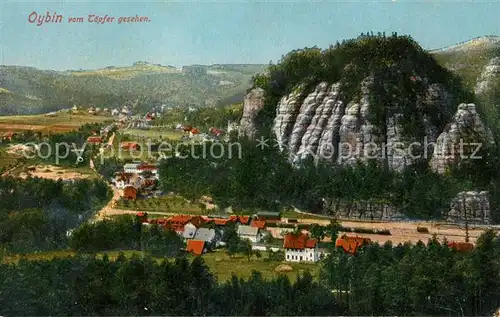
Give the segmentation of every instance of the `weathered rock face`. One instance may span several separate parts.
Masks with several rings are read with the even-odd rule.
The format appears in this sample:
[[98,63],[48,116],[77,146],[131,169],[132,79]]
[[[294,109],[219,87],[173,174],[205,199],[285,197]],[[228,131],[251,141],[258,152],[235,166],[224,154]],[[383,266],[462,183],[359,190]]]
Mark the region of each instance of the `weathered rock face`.
[[445,218],[449,221],[461,221],[459,222],[467,221],[472,223],[491,224],[491,217],[489,201],[489,193],[486,191],[479,192],[475,191],[471,191],[467,192],[461,192],[452,200],[449,213]]
[[444,173],[448,167],[462,159],[467,158],[473,159],[480,156],[474,152],[480,147],[485,146],[484,142],[489,143],[493,142],[492,132],[486,128],[479,115],[474,104],[460,104],[454,117],[437,139],[430,163],[431,168],[438,173]]
[[[289,95],[283,97],[278,104],[272,130],[281,149],[286,149],[292,161],[297,163],[310,156],[331,163],[353,164],[360,160],[378,159],[386,162],[391,169],[400,170],[413,162],[417,147],[409,147],[410,143],[417,142],[422,145],[418,150],[423,150],[424,139],[420,136],[407,136],[402,133],[402,125],[403,115],[398,109],[397,105],[389,105],[385,125],[385,131],[380,131],[371,121],[371,111],[370,96],[373,78],[368,77],[361,84],[361,92],[360,97],[354,100],[348,100],[342,92],[340,83],[330,84],[325,82],[319,83],[312,92],[305,94],[301,86]],[[426,91],[416,102],[417,109],[426,109],[421,113],[427,113],[429,109],[439,109],[444,117],[451,108],[450,95],[438,84],[426,84]],[[423,118],[426,142],[435,142],[440,128],[423,114]]]
[[486,92],[492,88],[494,81],[500,78],[500,57],[496,57],[492,59],[485,67],[479,79],[475,89],[476,94],[481,94]]
[[363,202],[356,202],[352,204],[348,204],[326,200],[324,202],[324,208],[331,211],[336,218],[368,220],[399,220],[408,219],[402,214],[398,213],[395,207],[382,202],[371,202],[367,201]]
[[254,138],[257,132],[257,124],[255,119],[260,110],[264,107],[265,99],[265,91],[260,88],[254,88],[245,96],[244,101],[243,115],[240,124],[238,131],[239,138],[240,137],[246,136],[250,138]]

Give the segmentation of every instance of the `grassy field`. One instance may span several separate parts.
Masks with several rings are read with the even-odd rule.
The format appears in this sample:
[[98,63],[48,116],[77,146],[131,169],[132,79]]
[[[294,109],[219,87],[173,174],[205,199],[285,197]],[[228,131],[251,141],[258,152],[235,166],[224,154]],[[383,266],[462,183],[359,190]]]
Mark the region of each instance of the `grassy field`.
[[17,131],[32,130],[47,132],[63,132],[75,130],[82,125],[88,123],[98,123],[112,120],[112,117],[102,116],[98,116],[83,114],[74,115],[67,111],[60,111],[53,117],[49,117],[45,115],[30,115],[8,116],[0,116],[0,132],[12,131],[13,132]]
[[184,132],[178,130],[168,129],[153,128],[148,130],[134,129],[128,129],[123,131],[123,134],[128,135],[135,137],[154,140],[172,140],[176,141],[180,139],[184,134]]
[[133,201],[119,201],[116,207],[118,209],[146,211],[169,212],[183,214],[194,214],[198,215],[209,214],[213,213],[213,211],[207,210],[203,210],[196,204],[191,204],[180,197],[170,196],[165,196],[161,197],[155,197],[148,199],[140,199]]
[[[272,278],[285,273],[290,279],[295,280],[299,274],[308,271],[316,277],[318,276],[320,267],[318,264],[298,263],[286,263],[294,269],[290,272],[282,273],[275,272],[275,268],[283,262],[266,260],[267,255],[266,252],[262,252],[262,257],[258,258],[254,256],[249,259],[244,256],[238,255],[231,258],[223,251],[217,251],[204,254],[203,258],[210,269],[219,281],[225,281],[231,278],[233,273],[242,278],[247,278],[251,275],[253,270],[260,271],[265,278]],[[24,255],[8,256],[4,258],[4,263],[16,263],[22,259],[33,261],[37,261],[50,260],[56,258],[62,258],[76,256],[75,252],[68,250],[56,251]],[[121,251],[108,251],[97,254],[102,257],[106,253],[111,260],[116,259]],[[141,255],[140,251],[122,251],[126,257],[130,257],[134,254]],[[187,257],[191,260],[195,257],[190,255]],[[162,260],[158,257],[158,261]]]

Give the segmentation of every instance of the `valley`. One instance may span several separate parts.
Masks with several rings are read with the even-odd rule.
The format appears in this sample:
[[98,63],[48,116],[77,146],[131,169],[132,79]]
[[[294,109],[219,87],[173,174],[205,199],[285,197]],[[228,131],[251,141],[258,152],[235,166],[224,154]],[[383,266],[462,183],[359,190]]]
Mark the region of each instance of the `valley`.
[[[500,213],[499,124],[496,59],[500,57],[498,37],[483,37],[441,50],[427,52],[409,36],[366,33],[323,50],[316,47],[294,50],[270,66],[248,64],[194,65],[181,68],[137,61],[132,66],[56,72],[13,66],[1,66],[0,123],[0,302],[5,299],[4,289],[21,302],[37,303],[32,310],[14,305],[0,306],[0,313],[12,314],[142,314],[146,311],[154,314],[275,315],[310,314],[371,315],[442,314],[442,304],[463,315],[481,315],[496,309],[500,287]],[[232,145],[241,149],[240,155],[215,155],[205,149]],[[376,146],[397,144],[410,149],[403,153],[381,153]],[[468,155],[474,149],[459,147],[464,142],[483,145],[478,161]],[[42,298],[39,303],[31,293],[23,294],[29,284]],[[276,146],[258,146],[261,139],[276,140]],[[423,140],[432,142],[429,156],[416,156],[426,151]],[[74,145],[63,157],[58,151],[63,144]],[[168,159],[161,150],[168,144]]]

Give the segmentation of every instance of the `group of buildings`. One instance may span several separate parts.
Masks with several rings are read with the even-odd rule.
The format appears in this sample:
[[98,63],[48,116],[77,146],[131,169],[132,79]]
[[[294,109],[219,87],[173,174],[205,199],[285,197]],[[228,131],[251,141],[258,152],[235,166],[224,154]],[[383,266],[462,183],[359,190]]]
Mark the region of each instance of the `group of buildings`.
[[158,167],[154,164],[142,162],[134,162],[123,165],[123,171],[115,173],[115,177],[111,181],[118,189],[122,190],[122,198],[128,200],[135,200],[140,193],[146,195],[152,192],[156,187],[159,178]]
[[[141,218],[144,225],[155,224],[174,231],[182,237],[186,243],[186,251],[190,252],[196,255],[200,255],[217,247],[226,245],[221,241],[225,227],[230,223],[236,224],[236,231],[240,239],[247,239],[252,242],[254,248],[263,242],[267,236],[272,235],[266,228],[267,224],[279,222],[271,213],[261,213],[251,216],[245,216],[233,215],[224,218],[220,217],[199,216],[181,215],[173,216],[169,218],[148,220],[146,213],[138,213],[137,216]],[[310,238],[309,235],[302,232],[298,233],[293,233],[289,232],[284,235],[283,244],[283,248],[285,252],[285,260],[291,262],[315,262],[319,261],[320,257],[319,243],[317,239]]]

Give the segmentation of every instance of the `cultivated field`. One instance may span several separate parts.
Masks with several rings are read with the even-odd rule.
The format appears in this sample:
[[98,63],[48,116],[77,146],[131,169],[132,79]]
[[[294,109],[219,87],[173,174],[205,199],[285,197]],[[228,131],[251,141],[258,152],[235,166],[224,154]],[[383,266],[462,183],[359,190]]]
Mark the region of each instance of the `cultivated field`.
[[57,112],[55,116],[37,115],[4,116],[0,116],[0,132],[15,132],[27,130],[46,132],[65,132],[78,129],[80,126],[89,123],[102,122],[112,120],[112,117],[102,116],[98,116],[83,114],[73,115],[67,110],[63,111]]

